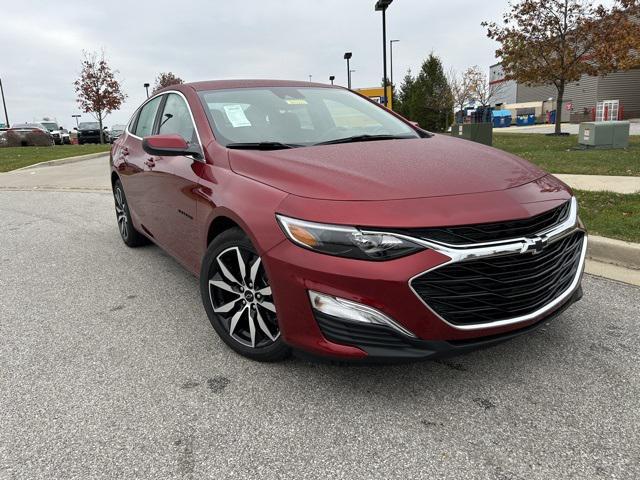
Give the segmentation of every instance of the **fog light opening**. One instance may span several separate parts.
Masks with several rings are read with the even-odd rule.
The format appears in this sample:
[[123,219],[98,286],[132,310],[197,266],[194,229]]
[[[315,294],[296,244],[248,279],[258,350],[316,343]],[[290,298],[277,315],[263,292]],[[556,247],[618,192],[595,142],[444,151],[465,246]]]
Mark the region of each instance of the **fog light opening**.
[[380,311],[365,305],[345,299],[309,290],[309,295],[312,307],[317,311],[342,320],[389,327],[402,334],[413,338],[417,338],[414,334]]

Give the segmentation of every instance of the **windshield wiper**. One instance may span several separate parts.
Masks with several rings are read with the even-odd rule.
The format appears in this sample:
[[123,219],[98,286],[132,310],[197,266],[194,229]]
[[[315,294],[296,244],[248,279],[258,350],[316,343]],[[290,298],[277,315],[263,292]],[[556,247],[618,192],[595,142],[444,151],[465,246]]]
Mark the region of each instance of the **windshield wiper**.
[[265,141],[261,142],[255,142],[233,143],[227,144],[226,147],[230,149],[272,150],[287,149],[302,147],[302,145],[294,144],[289,144],[280,142],[272,141]]
[[365,134],[361,135],[358,135],[326,141],[314,144],[315,145],[326,145],[346,143],[350,143],[368,141],[385,140],[404,139],[419,138],[413,135],[400,135],[382,134],[376,135]]

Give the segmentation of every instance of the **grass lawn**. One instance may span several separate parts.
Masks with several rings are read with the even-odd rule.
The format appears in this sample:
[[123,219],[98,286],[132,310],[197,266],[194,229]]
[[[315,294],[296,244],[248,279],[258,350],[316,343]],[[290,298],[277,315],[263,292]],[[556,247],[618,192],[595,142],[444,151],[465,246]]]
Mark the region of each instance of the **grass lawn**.
[[640,243],[640,194],[620,194],[608,192],[593,192],[576,190],[575,193],[579,203],[579,214],[591,234],[633,242]]
[[494,146],[519,156],[536,164],[550,173],[604,175],[640,176],[640,136],[630,136],[630,148],[622,150],[573,150],[577,145],[577,135],[558,137],[547,136],[543,134],[524,134],[498,133],[494,131]]
[[100,152],[108,152],[110,148],[110,144],[102,145],[87,144],[85,145],[58,145],[50,147],[14,147],[0,148],[0,172],[4,172],[31,165],[41,162],[51,160]]

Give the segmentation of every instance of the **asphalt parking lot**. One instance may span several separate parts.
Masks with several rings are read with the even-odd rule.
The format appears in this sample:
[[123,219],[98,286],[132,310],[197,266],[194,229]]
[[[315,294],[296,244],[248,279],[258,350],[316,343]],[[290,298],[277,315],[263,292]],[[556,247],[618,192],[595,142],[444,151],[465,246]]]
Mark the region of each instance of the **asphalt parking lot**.
[[354,367],[314,364],[294,359],[278,364],[257,364],[232,353],[215,335],[200,303],[197,280],[155,246],[129,250],[118,237],[111,197],[108,192],[4,191],[0,194],[0,479],[330,478],[479,479],[640,478],[640,288],[593,277],[584,278],[585,298],[555,321],[532,334],[501,346],[445,361],[395,366]]

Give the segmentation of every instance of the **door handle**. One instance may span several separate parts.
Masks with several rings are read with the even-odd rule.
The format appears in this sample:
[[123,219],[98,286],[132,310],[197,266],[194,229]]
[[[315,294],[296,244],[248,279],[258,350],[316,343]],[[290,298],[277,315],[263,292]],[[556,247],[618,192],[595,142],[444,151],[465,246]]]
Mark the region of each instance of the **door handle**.
[[149,157],[150,158],[146,158],[148,159],[144,161],[144,164],[151,168],[155,167],[155,160],[153,157]]

